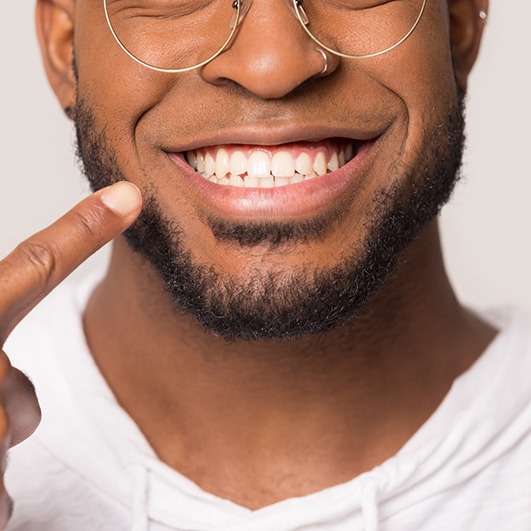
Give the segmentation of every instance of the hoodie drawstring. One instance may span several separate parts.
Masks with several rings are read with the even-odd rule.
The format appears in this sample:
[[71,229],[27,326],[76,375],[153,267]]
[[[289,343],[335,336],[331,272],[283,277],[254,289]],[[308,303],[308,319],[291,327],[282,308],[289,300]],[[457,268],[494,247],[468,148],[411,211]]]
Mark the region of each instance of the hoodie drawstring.
[[131,531],[148,531],[149,527],[148,508],[148,470],[140,464],[134,464],[130,466],[131,490],[132,524]]
[[366,484],[363,488],[361,494],[361,505],[365,526],[365,531],[378,531],[379,520],[377,500],[379,488],[378,482],[373,481]]

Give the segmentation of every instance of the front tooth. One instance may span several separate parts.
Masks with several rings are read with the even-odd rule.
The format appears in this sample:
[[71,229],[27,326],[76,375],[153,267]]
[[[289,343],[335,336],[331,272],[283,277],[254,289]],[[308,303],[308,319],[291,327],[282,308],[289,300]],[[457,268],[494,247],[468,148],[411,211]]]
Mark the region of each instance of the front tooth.
[[218,178],[225,177],[229,172],[229,157],[227,151],[224,149],[219,149],[216,155],[215,164],[215,172]]
[[351,160],[353,157],[353,146],[350,142],[345,149],[345,158],[347,162]]
[[260,187],[263,188],[270,188],[274,187],[274,179],[272,175],[269,175],[269,176],[261,178],[260,179]]
[[290,184],[290,177],[275,177],[274,182],[275,182],[275,186],[284,186]]
[[276,177],[282,178],[283,177],[291,177],[295,172],[295,163],[292,156],[288,152],[284,151],[278,151],[273,157],[271,163],[271,173]]
[[301,182],[306,179],[305,178],[302,174],[300,174],[296,173],[290,180],[290,184],[293,184]]
[[310,157],[307,153],[302,153],[296,160],[295,164],[295,168],[298,173],[303,175],[307,175],[311,173],[313,169],[312,161]]
[[242,187],[243,187],[244,183],[242,178],[237,174],[231,174],[230,178],[229,179],[229,183],[231,186]]
[[242,175],[247,172],[247,159],[242,151],[234,151],[230,158],[230,173],[234,175]]
[[189,165],[196,170],[197,170],[197,159],[194,151],[188,151],[186,154],[186,158]]
[[334,152],[331,157],[329,161],[327,166],[330,171],[332,172],[338,170],[339,166],[339,164],[337,152]]
[[215,172],[216,167],[215,162],[211,154],[207,153],[205,156],[205,173],[208,175],[213,175]]
[[269,156],[265,153],[260,151],[256,151],[251,154],[248,160],[248,167],[247,171],[249,176],[262,178],[270,176],[270,170],[271,168]]
[[260,180],[258,177],[250,176],[246,176],[243,181],[244,185],[244,187],[251,188],[256,188],[260,187]]
[[205,173],[205,167],[204,156],[200,153],[198,153],[197,156],[197,172],[203,174]]
[[316,155],[315,160],[313,166],[314,171],[319,175],[325,175],[327,171],[327,167],[326,158],[323,152],[320,152]]

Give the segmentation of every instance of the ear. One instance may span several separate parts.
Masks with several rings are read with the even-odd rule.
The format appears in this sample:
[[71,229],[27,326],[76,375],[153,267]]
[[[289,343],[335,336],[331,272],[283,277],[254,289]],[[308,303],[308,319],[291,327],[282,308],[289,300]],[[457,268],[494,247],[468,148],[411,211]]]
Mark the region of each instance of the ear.
[[36,15],[37,32],[45,70],[49,81],[65,113],[70,117],[75,102],[76,82],[73,70],[73,46],[74,24],[74,0],[37,0]]
[[453,50],[454,64],[457,78],[462,88],[466,88],[468,76],[476,60],[479,50],[483,31],[485,26],[489,0],[448,0],[451,33]]

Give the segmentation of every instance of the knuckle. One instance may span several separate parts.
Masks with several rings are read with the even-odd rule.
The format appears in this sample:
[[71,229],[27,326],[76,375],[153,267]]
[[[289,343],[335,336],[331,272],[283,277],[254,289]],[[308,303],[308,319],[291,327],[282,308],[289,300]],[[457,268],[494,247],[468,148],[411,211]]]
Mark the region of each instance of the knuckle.
[[101,232],[99,229],[103,220],[105,213],[103,209],[94,208],[89,211],[83,213],[77,212],[73,212],[76,224],[80,229],[84,236],[92,240],[99,240],[101,237]]
[[43,288],[48,283],[55,270],[56,270],[57,262],[56,254],[52,246],[47,242],[35,240],[29,240],[22,243],[17,247],[19,252],[32,270],[38,274],[40,278],[40,282]]
[[21,371],[14,369],[14,378],[16,389],[13,393],[12,398],[15,402],[10,411],[8,407],[8,413],[12,415],[10,422],[10,430],[11,432],[10,445],[13,446],[29,437],[36,429],[40,423],[41,419],[41,409],[37,397],[33,383]]

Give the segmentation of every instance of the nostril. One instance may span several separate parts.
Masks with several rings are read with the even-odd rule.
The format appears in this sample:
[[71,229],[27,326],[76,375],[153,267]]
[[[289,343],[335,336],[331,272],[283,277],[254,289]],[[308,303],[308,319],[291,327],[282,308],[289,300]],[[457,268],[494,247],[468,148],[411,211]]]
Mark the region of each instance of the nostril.
[[286,96],[310,79],[332,74],[338,63],[322,51],[309,44],[301,46],[280,46],[269,43],[255,43],[254,46],[247,47],[234,45],[228,50],[203,68],[201,74],[204,80],[212,84],[221,85],[231,81],[239,85],[262,99],[278,99]]

